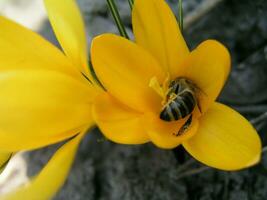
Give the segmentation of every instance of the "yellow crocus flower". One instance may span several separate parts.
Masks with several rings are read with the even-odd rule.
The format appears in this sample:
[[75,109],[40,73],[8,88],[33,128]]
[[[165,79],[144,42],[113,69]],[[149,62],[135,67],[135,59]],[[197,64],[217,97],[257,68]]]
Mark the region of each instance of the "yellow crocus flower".
[[[200,44],[197,48],[190,52],[180,31],[174,15],[164,0],[135,0],[132,15],[133,30],[135,37],[135,43],[121,37],[111,34],[104,34],[97,37],[93,40],[91,50],[92,61],[96,74],[107,91],[98,96],[93,107],[93,115],[98,125],[106,137],[115,142],[125,144],[142,144],[150,141],[160,148],[170,149],[182,145],[196,159],[203,163],[212,167],[224,170],[236,170],[248,167],[258,162],[260,158],[261,146],[261,141],[256,131],[247,120],[231,108],[215,101],[224,85],[230,70],[230,56],[228,50],[221,44],[214,40],[207,40]],[[194,93],[197,97],[197,104],[192,113],[192,119],[189,120],[189,115],[183,119],[170,121],[160,119],[160,115],[168,100],[169,84],[177,78],[184,78],[194,85]]]
[[79,143],[85,133],[94,123],[91,112],[93,98],[100,91],[96,85],[88,80],[93,81],[87,64],[88,56],[84,26],[80,12],[74,0],[44,0],[52,26],[64,53],[35,33],[1,16],[0,21],[0,110],[1,114],[0,121],[0,166],[8,161],[12,152],[24,150],[31,150],[69,139],[69,141],[60,148],[57,151],[49,162],[41,172],[27,186],[17,190],[10,194],[0,197],[0,199],[9,199],[46,200],[51,198],[64,182],[74,158]]

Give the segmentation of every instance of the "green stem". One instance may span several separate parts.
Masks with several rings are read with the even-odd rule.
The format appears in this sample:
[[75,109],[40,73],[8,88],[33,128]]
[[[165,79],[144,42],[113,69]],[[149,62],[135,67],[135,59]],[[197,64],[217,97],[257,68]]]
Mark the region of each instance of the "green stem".
[[178,12],[179,16],[179,26],[182,33],[183,31],[183,7],[182,0],[178,0],[178,8],[179,14]]
[[185,150],[182,145],[179,145],[179,146],[173,149],[172,148],[173,155],[174,153],[175,159],[176,159],[178,164],[181,165],[185,163]]
[[211,169],[211,168],[207,166],[204,166],[197,168],[190,170],[189,170],[184,173],[183,173],[180,175],[176,177],[176,181],[183,178],[190,176],[195,175],[207,170]]
[[91,73],[93,78],[100,87],[105,91],[106,91],[106,90],[98,78],[95,72],[91,61],[89,59],[89,69]]
[[191,159],[187,161],[178,168],[177,172],[180,173],[181,173],[192,165],[196,163],[196,160],[192,158]]
[[129,5],[131,9],[132,10],[134,2],[132,1],[134,0],[128,0],[129,4]]
[[120,16],[116,5],[113,0],[107,0],[108,5],[114,19],[120,33],[120,35],[128,39],[129,39],[128,35],[122,22]]

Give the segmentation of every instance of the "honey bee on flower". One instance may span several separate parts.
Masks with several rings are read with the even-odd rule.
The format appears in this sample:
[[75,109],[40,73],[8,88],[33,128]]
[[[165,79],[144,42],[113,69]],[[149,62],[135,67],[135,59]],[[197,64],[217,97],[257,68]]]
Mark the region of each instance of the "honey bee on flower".
[[160,148],[171,149],[181,145],[195,158],[201,162],[212,167],[225,170],[235,170],[251,166],[260,160],[261,142],[257,133],[247,120],[228,106],[215,102],[229,74],[231,62],[228,50],[220,42],[213,40],[208,40],[201,43],[197,48],[190,52],[180,31],[174,15],[164,0],[134,0],[132,15],[132,22],[135,42],[126,39],[109,33],[100,35],[93,39],[91,50],[92,63],[97,76],[107,91],[98,95],[93,107],[93,115],[98,125],[106,137],[115,142],[125,144],[140,144],[151,142]]

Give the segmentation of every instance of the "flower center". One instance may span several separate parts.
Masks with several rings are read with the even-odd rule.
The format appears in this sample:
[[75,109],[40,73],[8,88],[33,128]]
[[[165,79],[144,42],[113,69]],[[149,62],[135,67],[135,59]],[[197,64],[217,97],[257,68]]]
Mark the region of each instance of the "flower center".
[[169,75],[162,85],[159,83],[156,77],[153,77],[150,81],[150,82],[149,86],[155,90],[162,98],[163,99],[162,103],[162,107],[159,118],[165,121],[176,121],[180,119],[182,119],[186,117],[192,113],[196,105],[198,105],[198,101],[196,97],[196,88],[194,84],[189,80],[185,78],[177,78],[171,81],[170,82]]

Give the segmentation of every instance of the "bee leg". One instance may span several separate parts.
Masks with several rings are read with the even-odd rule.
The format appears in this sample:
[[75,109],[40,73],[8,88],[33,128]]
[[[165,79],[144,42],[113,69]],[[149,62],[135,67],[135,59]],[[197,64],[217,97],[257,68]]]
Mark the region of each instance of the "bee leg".
[[184,134],[190,126],[192,122],[192,113],[190,116],[184,124],[176,134],[173,135],[177,136],[180,136]]

